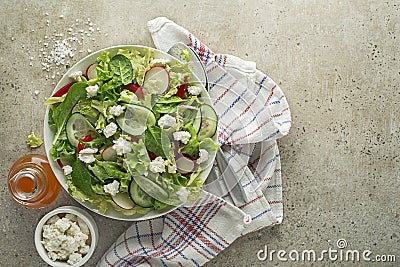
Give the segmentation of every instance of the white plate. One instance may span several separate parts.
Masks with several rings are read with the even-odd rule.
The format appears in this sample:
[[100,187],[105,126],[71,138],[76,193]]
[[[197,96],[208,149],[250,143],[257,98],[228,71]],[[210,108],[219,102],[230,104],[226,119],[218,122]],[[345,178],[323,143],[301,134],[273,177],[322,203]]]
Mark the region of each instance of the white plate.
[[[132,48],[140,50],[149,48],[155,50],[154,57],[174,61],[177,59],[166,53],[157,49],[138,45],[122,45],[118,46],[115,46],[103,49],[93,53],[87,56],[78,62],[67,71],[56,86],[53,92],[54,93],[63,86],[71,82],[72,80],[69,75],[77,71],[81,71],[85,74],[86,69],[90,64],[94,63],[103,51],[110,51],[110,58],[117,53],[118,49],[132,49]],[[82,202],[76,199],[81,204],[87,208],[103,216],[119,220],[134,221],[150,219],[158,217],[168,213],[177,208],[178,207],[171,207],[161,210],[154,210],[144,215],[137,215],[127,216],[113,209],[110,203],[105,214],[100,213],[97,207],[87,202]],[[55,175],[63,188],[68,192],[68,188],[66,182],[67,179],[57,162],[53,161],[49,152],[54,138],[55,131],[49,128],[48,121],[49,108],[48,106],[44,120],[44,141],[46,153],[50,163],[50,165]],[[207,168],[199,176],[205,181],[212,167],[215,158],[215,154],[213,153],[208,160]],[[211,102],[208,93],[204,90],[202,94],[202,98],[206,103],[211,105]],[[195,76],[191,81],[199,81]],[[217,139],[217,135],[213,136],[215,142]]]

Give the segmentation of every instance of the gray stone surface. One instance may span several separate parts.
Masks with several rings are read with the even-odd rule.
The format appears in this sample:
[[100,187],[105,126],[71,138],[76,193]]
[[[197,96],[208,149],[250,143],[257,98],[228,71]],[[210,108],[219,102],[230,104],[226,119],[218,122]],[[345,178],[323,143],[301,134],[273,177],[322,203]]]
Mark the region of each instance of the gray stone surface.
[[[64,192],[50,206],[40,210],[28,210],[17,205],[7,193],[6,176],[13,162],[21,156],[34,152],[44,154],[44,147],[32,151],[26,144],[26,136],[33,131],[39,136],[43,137],[44,100],[50,93],[65,67],[43,72],[39,57],[45,50],[46,35],[50,37],[57,33],[67,34],[67,28],[78,21],[77,30],[89,17],[95,25],[92,36],[86,36],[71,60],[71,65],[93,50],[119,44],[140,44],[153,46],[145,23],[156,16],[165,16],[188,28],[215,51],[229,53],[257,62],[258,67],[279,83],[285,92],[291,107],[293,122],[290,134],[280,141],[283,174],[285,218],[283,224],[241,237],[205,266],[397,266],[400,259],[399,189],[400,155],[400,71],[400,2],[396,0],[313,1],[226,1],[127,1],[50,1],[1,1],[0,18],[0,121],[2,152],[0,156],[0,195],[0,266],[46,266],[35,250],[33,236],[36,223],[47,212],[59,206],[68,204],[79,205]],[[257,260],[257,252],[267,246],[269,250],[300,251],[310,249],[320,252],[325,249],[335,249],[337,239],[346,239],[349,249],[371,250],[374,254],[392,254],[397,256],[397,263],[356,262],[332,261],[327,258],[322,262],[285,262],[278,260],[275,253],[273,262]],[[93,266],[103,253],[131,223],[112,220],[93,214],[101,233],[98,249],[87,266]]]

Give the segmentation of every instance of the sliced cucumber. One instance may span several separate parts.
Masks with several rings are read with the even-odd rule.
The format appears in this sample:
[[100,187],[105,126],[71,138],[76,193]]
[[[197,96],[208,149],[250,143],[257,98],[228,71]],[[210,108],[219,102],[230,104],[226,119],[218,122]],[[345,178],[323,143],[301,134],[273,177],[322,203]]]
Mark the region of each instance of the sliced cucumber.
[[193,127],[196,133],[198,133],[200,131],[201,123],[201,112],[199,109],[198,111],[195,118],[193,123]]
[[147,177],[143,176],[133,176],[132,178],[137,184],[142,191],[151,197],[158,200],[162,202],[168,201],[168,196],[169,198],[168,192],[165,190],[159,185],[158,184]]
[[146,107],[141,105],[131,104],[126,105],[126,111],[121,115],[116,118],[116,121],[123,131],[131,135],[138,136],[142,134],[146,130],[147,126],[154,125],[156,124],[156,120],[154,115],[152,111]]
[[197,140],[200,141],[206,138],[213,137],[217,130],[218,119],[217,115],[215,111],[210,105],[204,104],[200,106],[201,118],[201,124],[200,129],[197,135]]
[[93,138],[98,135],[95,128],[92,125],[82,114],[78,113],[73,113],[68,120],[66,125],[66,129],[67,137],[70,143],[74,146],[78,146],[79,140],[80,140],[84,137],[90,134]]
[[108,161],[117,161],[117,155],[116,151],[113,147],[112,145],[107,147],[101,153],[103,160]]
[[120,192],[113,196],[111,197],[114,203],[121,208],[125,210],[130,210],[134,208],[135,207],[135,203],[133,202],[127,192]]
[[153,205],[153,201],[152,203],[153,198],[146,193],[138,186],[136,182],[132,179],[129,189],[129,194],[132,200],[138,205],[144,207],[152,207]]

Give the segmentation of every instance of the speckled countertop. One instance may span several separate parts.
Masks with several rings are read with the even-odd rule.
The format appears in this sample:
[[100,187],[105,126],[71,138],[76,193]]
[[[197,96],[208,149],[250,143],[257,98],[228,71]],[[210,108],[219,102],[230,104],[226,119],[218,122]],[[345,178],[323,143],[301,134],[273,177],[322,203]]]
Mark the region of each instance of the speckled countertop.
[[[29,210],[19,206],[9,197],[6,185],[7,173],[13,162],[19,157],[32,152],[44,154],[44,147],[32,151],[26,144],[26,136],[33,131],[39,136],[43,137],[44,100],[50,93],[66,67],[54,67],[50,71],[42,70],[45,52],[50,52],[45,42],[60,33],[67,34],[70,26],[75,25],[71,32],[81,29],[92,34],[82,39],[70,61],[71,65],[92,51],[112,45],[133,44],[153,45],[146,27],[147,21],[158,16],[166,16],[189,29],[215,51],[229,53],[257,62],[257,66],[278,82],[285,92],[292,111],[293,122],[290,134],[279,141],[283,174],[284,220],[282,224],[241,237],[206,266],[371,266],[397,266],[400,261],[400,212],[399,208],[400,138],[400,2],[395,0],[381,1],[368,0],[334,1],[224,1],[118,1],[114,3],[107,1],[2,1],[0,21],[0,92],[0,121],[2,152],[0,156],[1,175],[0,200],[0,266],[46,266],[35,250],[33,239],[35,225],[45,213],[59,206],[68,204],[79,205],[64,192],[50,206],[40,210]],[[345,239],[348,249],[362,251],[370,249],[373,261],[375,255],[395,255],[398,262],[353,262],[325,257],[323,262],[279,260],[275,254],[274,259],[259,260],[256,253],[263,249],[293,251],[337,249],[338,239]],[[101,233],[98,249],[88,265],[93,267],[102,254],[131,223],[116,221],[93,214]],[[89,18],[94,29],[89,29]]]

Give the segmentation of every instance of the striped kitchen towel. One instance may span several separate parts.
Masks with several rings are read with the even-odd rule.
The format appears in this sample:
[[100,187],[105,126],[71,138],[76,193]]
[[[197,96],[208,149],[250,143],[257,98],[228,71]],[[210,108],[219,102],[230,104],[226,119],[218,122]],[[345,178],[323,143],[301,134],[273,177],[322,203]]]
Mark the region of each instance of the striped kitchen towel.
[[99,261],[98,266],[201,266],[227,247],[237,238],[250,232],[282,222],[283,216],[281,167],[277,139],[286,135],[290,129],[291,119],[289,107],[281,88],[268,76],[256,69],[256,64],[231,55],[214,53],[187,30],[164,17],[159,17],[148,22],[148,27],[156,47],[161,50],[166,51],[177,42],[182,42],[193,48],[200,57],[206,69],[209,81],[209,93],[214,107],[219,117],[218,140],[232,166],[241,178],[240,182],[249,201],[240,207],[235,206],[229,194],[219,197],[206,192],[191,206],[180,207],[170,213],[158,218],[133,223],[131,227],[119,237]]

